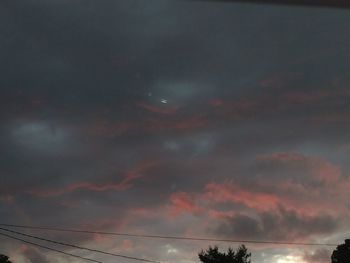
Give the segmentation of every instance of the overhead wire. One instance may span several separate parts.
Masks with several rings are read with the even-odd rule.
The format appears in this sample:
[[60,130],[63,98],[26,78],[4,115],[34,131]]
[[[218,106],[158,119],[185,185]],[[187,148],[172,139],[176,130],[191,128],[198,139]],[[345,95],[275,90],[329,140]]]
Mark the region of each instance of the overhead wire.
[[115,232],[95,231],[76,229],[72,229],[52,227],[28,226],[23,225],[5,224],[0,223],[0,226],[20,228],[38,230],[56,231],[63,232],[79,233],[92,234],[109,235],[116,236],[123,236],[139,238],[165,239],[179,240],[198,241],[220,242],[237,243],[263,244],[285,245],[308,246],[329,246],[334,247],[338,244],[326,243],[318,243],[296,242],[277,241],[257,240],[231,239],[221,239],[213,238],[193,237],[177,236],[163,235],[153,235],[141,234],[121,233]]
[[112,253],[100,250],[84,247],[68,243],[53,240],[45,238],[27,234],[20,232],[0,227],[0,230],[6,231],[11,233],[16,234],[35,239],[52,243],[70,247],[88,251],[107,255],[112,256],[119,257],[132,260],[147,262],[154,263],[162,263],[159,261],[152,260],[141,258],[128,256],[120,254]]
[[69,256],[81,259],[87,261],[98,263],[105,263],[103,262],[98,260],[92,259],[77,255],[73,254],[57,249],[53,248],[26,240],[10,235],[3,233],[0,232],[0,235],[12,239],[23,242],[24,243],[32,245],[49,250],[59,253]]
[[[97,231],[80,230],[74,229],[40,227],[5,224],[0,224],[2,226],[30,229],[56,231],[78,233],[98,234],[105,235],[123,236],[143,238],[174,239],[175,240],[206,241],[222,242],[241,243],[266,244],[285,245],[312,246],[337,246],[337,244],[321,243],[288,242],[278,241],[245,240],[227,239],[206,238],[173,236],[153,235],[146,235],[125,233],[121,233]],[[219,2],[244,2],[276,4],[306,5],[311,6],[320,6],[331,7],[350,8],[350,2],[346,0],[332,0],[334,1],[320,0],[316,1],[312,0],[269,0],[191,0],[194,1]],[[161,263],[158,261],[151,260],[140,258],[127,256],[79,246],[35,236],[19,232],[3,228],[0,228],[0,230],[48,242],[79,249],[103,254],[118,257],[140,261],[156,263]],[[8,238],[49,250],[69,256],[92,262],[101,263],[104,262],[73,254],[60,250],[39,244],[0,232],[0,235]]]

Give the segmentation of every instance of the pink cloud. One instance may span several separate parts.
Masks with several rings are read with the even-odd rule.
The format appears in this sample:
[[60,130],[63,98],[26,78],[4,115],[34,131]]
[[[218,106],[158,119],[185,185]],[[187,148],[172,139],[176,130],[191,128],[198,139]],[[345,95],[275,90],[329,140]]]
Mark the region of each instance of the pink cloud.
[[228,217],[233,217],[236,213],[233,211],[219,211],[214,209],[210,209],[208,212],[208,216],[215,219],[224,219]]
[[257,161],[260,162],[274,164],[283,164],[286,169],[297,166],[302,167],[308,172],[309,176],[315,180],[319,181],[326,184],[333,184],[341,180],[342,172],[341,168],[322,157],[314,156],[307,156],[299,153],[293,152],[278,152],[274,153],[265,155],[261,155],[257,157]]
[[272,161],[281,162],[302,162],[307,161],[307,159],[304,155],[294,152],[278,152],[276,153],[275,153],[263,155],[258,156],[257,159],[258,161],[269,162],[274,162]]
[[110,239],[105,235],[97,234],[97,233],[93,235],[93,241],[98,244],[102,244],[106,243],[107,239],[108,240]]
[[50,197],[57,196],[73,192],[79,190],[86,190],[96,192],[102,192],[111,190],[116,191],[122,191],[132,187],[132,182],[139,178],[144,177],[144,173],[159,163],[155,161],[143,161],[130,170],[126,172],[126,175],[122,181],[118,183],[103,183],[97,184],[99,183],[85,182],[80,182],[68,185],[61,189],[37,190],[26,191],[28,193],[40,197]]
[[[239,120],[263,114],[268,114],[293,110],[294,109],[300,110],[300,107],[308,106],[312,105],[316,106],[320,104],[348,96],[349,96],[349,92],[344,89],[329,90],[325,89],[324,90],[300,91],[292,91],[282,90],[278,92],[274,92],[264,93],[259,96],[251,96],[243,97],[237,100],[232,100],[214,99],[209,101],[209,105],[213,107],[212,119],[231,120]],[[282,84],[281,80],[273,78],[274,79],[268,81],[263,85],[277,85]],[[339,119],[333,115],[328,117],[328,119]],[[323,116],[319,116],[318,119],[324,118]],[[346,118],[340,118],[343,120]]]
[[113,184],[114,183],[106,184],[99,184],[87,182],[81,182],[69,185],[61,189],[53,190],[54,189],[46,190],[35,190],[27,191],[27,193],[40,197],[52,197],[61,195],[79,190],[85,190],[97,192],[101,192],[110,190],[119,191],[125,190],[129,188],[131,186],[127,184],[125,184],[125,178],[121,183]]
[[175,193],[170,196],[170,200],[171,204],[169,213],[171,217],[172,216],[176,217],[182,214],[186,213],[197,214],[201,212],[202,210],[196,203],[194,198],[187,193],[183,192],[178,192],[176,193]]
[[209,101],[209,104],[214,107],[219,107],[223,105],[224,103],[225,102],[221,99],[213,99]]
[[274,208],[278,205],[279,201],[279,197],[274,194],[259,192],[253,190],[251,191],[243,189],[237,185],[230,183],[221,184],[215,183],[208,183],[205,188],[204,198],[210,203],[225,203],[227,202],[242,203],[251,208],[257,209],[261,210]]
[[129,251],[133,249],[134,247],[134,245],[132,241],[128,239],[125,239],[122,241],[122,245],[121,246],[124,251]]

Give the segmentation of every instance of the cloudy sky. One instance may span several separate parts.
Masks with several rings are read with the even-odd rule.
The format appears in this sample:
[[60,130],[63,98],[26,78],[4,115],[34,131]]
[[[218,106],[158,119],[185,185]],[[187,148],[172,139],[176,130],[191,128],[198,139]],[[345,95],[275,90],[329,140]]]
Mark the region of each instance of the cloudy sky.
[[[350,11],[280,6],[159,0],[29,0],[17,1],[3,0],[0,5],[0,92],[0,223],[73,228],[144,234],[299,242],[341,243],[350,235],[349,164],[350,144],[350,74]],[[237,244],[144,239],[50,232],[25,232],[130,256],[144,257],[170,263],[198,263],[197,254],[202,248],[217,244],[223,249]],[[317,247],[258,245],[247,244],[254,263],[328,263],[332,247]],[[17,263],[77,263],[82,261],[0,237],[0,253],[7,254]],[[107,262],[116,262],[115,258],[55,246],[65,251]],[[132,262],[124,259],[116,259],[121,263]]]

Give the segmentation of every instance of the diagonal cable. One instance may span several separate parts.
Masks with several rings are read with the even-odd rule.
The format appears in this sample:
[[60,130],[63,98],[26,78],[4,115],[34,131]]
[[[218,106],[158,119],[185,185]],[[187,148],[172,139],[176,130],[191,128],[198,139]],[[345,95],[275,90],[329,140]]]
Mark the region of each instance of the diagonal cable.
[[87,258],[73,254],[66,252],[64,252],[64,251],[49,247],[39,244],[29,241],[19,238],[3,233],[0,232],[0,235],[3,236],[19,241],[42,248],[53,251],[59,253],[69,256],[92,262],[99,263],[104,263],[101,261],[96,260],[88,258]]
[[146,262],[155,263],[162,263],[158,261],[141,258],[128,256],[120,254],[112,253],[99,250],[80,246],[63,242],[57,241],[36,236],[27,234],[4,228],[0,227],[0,231],[1,230],[16,234],[32,238],[39,240],[48,242],[65,246],[67,246],[79,249],[103,254],[128,259]]
[[9,224],[4,224],[0,223],[0,226],[12,227],[19,228],[39,230],[43,230],[65,232],[77,233],[96,234],[107,235],[120,236],[124,236],[140,238],[165,239],[181,240],[196,241],[209,241],[218,242],[241,243],[264,244],[286,245],[309,246],[327,246],[334,247],[338,244],[324,243],[317,243],[295,242],[280,241],[258,240],[249,240],[227,239],[208,238],[194,237],[173,236],[165,235],[149,235],[145,234],[143,235],[139,234],[121,233],[112,232],[94,231],[85,230],[77,229],[71,229],[51,227],[30,226]]

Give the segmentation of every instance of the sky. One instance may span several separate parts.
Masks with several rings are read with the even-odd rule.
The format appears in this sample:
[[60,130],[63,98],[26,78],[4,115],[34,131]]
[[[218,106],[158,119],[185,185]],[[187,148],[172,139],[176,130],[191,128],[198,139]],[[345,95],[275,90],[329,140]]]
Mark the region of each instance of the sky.
[[[0,4],[0,157],[0,223],[83,229],[141,234],[279,241],[286,242],[341,243],[350,236],[349,190],[350,186],[350,104],[349,76],[350,56],[350,10],[248,4],[169,0],[35,0],[17,1],[3,0]],[[115,253],[158,260],[167,263],[199,263],[197,253],[215,243],[222,249],[240,244],[131,238],[43,231],[27,231],[23,232]],[[282,245],[260,245],[246,244],[252,255],[252,263],[329,263],[333,247],[313,247]],[[0,236],[0,253],[8,255],[15,263],[78,263],[82,261]],[[126,263],[131,261],[55,246],[65,251],[103,261]]]

